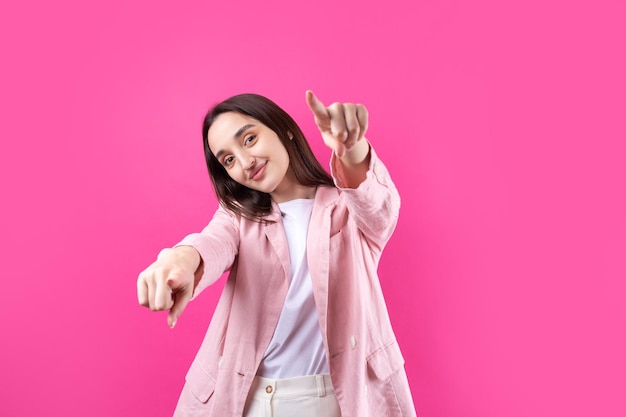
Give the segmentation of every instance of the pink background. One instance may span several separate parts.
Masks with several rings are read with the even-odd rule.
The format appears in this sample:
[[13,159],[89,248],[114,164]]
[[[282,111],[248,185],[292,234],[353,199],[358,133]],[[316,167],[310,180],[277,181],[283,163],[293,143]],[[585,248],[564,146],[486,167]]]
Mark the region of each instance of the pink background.
[[2,151],[0,155],[2,210],[0,215],[3,313],[0,322],[0,416],[170,416],[187,370],[206,328],[223,282],[190,305],[173,332],[166,327],[165,316],[137,306],[135,276],[156,257],[158,250],[203,227],[216,205],[202,156],[199,122],[210,105],[235,93],[255,92],[267,95],[289,111],[301,125],[325,165],[329,154],[322,144],[304,100],[304,90],[312,88],[323,101],[362,101],[370,110],[369,138],[391,170],[404,201],[399,226],[383,257],[380,273],[397,335],[403,349],[418,413],[421,417],[626,416],[626,76],[624,1],[334,1],[146,2],[108,1],[4,2],[0,9]]

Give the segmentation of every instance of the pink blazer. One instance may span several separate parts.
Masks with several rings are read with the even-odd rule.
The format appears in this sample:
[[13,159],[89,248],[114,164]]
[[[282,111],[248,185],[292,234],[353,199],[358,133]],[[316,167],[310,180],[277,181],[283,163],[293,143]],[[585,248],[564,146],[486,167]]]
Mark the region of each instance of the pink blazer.
[[[372,149],[367,179],[356,189],[343,189],[341,164],[331,159],[331,171],[339,188],[319,187],[316,193],[308,234],[307,257],[332,381],[343,417],[416,416],[404,367],[404,361],[394,335],[377,275],[379,258],[396,225],[400,204],[400,198],[386,168]],[[214,282],[226,271],[230,273],[201,347],[186,376],[186,381],[175,412],[176,417],[241,416],[251,384],[273,333],[288,289],[290,265],[288,246],[278,207],[274,205],[273,211],[267,218],[274,223],[260,223],[241,218],[220,207],[207,227],[200,233],[187,236],[179,245],[193,245],[203,258],[203,269],[194,296]]]

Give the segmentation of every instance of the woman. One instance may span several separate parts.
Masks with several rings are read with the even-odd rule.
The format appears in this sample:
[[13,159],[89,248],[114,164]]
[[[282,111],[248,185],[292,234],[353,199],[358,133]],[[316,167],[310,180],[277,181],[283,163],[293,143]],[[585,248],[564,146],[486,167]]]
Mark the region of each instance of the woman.
[[220,205],[210,223],[201,233],[191,234],[172,249],[163,249],[155,262],[138,276],[138,303],[154,310],[169,309],[168,324],[173,327],[189,301],[227,271],[231,271],[202,345],[188,372],[174,416],[333,416],[416,416],[402,358],[393,332],[376,272],[381,253],[396,225],[401,200],[388,173],[365,137],[369,115],[363,105],[335,103],[327,108],[308,90],[305,97],[327,146],[333,150],[330,177],[314,156],[302,132],[292,118],[269,99],[253,94],[236,95],[215,106],[204,118],[203,141],[208,168]]

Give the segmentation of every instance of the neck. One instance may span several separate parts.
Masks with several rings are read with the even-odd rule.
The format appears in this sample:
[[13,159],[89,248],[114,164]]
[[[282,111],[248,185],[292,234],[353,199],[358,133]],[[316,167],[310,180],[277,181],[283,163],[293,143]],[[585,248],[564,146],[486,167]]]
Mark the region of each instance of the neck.
[[272,200],[277,203],[281,203],[292,200],[297,199],[314,199],[317,187],[300,185],[298,184],[290,187],[288,191],[282,192],[274,191],[276,192],[271,193]]

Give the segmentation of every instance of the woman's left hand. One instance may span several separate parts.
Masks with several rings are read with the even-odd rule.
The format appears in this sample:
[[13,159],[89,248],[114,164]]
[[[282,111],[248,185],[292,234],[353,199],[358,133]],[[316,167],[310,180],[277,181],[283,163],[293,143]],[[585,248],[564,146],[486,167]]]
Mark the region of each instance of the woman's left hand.
[[[340,103],[336,102],[327,107],[312,93],[309,89],[306,93],[306,100],[308,106],[314,114],[316,123],[322,135],[324,141],[327,146],[334,151],[337,156],[342,159],[349,154],[357,153],[349,156],[356,156],[357,161],[365,157],[369,149],[368,145],[358,142],[367,142],[362,140],[366,132],[368,123],[368,113],[366,108],[362,104],[344,103]],[[364,149],[366,154],[362,155]]]

